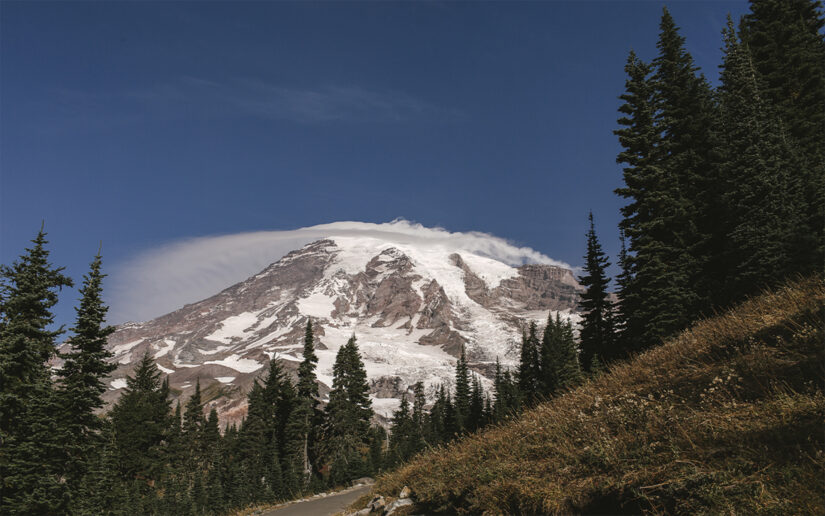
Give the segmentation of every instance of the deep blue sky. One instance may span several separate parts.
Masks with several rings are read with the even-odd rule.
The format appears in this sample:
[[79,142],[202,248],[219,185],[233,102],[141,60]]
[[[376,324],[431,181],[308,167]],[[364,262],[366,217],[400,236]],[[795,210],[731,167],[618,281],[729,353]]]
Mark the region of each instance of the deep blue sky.
[[[599,234],[611,258],[616,254],[620,200],[611,191],[620,184],[615,128],[627,52],[632,48],[645,59],[653,58],[663,2],[396,3],[16,2],[0,2],[0,263],[11,263],[45,220],[54,260],[79,281],[101,240],[107,268],[160,244],[188,237],[267,229],[288,229],[341,220],[384,222],[400,217],[453,231],[487,231],[575,265],[581,264],[588,209],[593,209]],[[715,83],[720,55],[720,32],[729,11],[737,18],[747,10],[746,2],[670,2],[670,9],[702,71]],[[64,297],[59,319],[68,321],[76,293]]]

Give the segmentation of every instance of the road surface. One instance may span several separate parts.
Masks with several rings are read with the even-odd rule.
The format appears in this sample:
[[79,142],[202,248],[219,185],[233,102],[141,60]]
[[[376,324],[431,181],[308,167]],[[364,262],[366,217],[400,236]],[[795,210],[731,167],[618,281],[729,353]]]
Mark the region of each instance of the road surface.
[[361,496],[369,492],[371,485],[363,485],[338,494],[329,495],[329,496],[291,504],[283,507],[264,512],[262,516],[322,516],[331,515],[341,511]]

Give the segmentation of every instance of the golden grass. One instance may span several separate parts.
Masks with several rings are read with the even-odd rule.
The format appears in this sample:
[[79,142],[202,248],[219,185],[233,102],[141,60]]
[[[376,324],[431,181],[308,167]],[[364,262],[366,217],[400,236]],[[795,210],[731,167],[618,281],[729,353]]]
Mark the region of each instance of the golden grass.
[[607,373],[502,425],[417,457],[405,466],[378,479],[374,491],[387,496],[396,496],[404,485],[410,486],[420,509],[432,512],[507,514],[630,513],[723,514],[825,514],[825,405],[823,364],[825,357],[825,281],[812,277],[748,301],[726,314],[702,321],[673,340],[610,369]]

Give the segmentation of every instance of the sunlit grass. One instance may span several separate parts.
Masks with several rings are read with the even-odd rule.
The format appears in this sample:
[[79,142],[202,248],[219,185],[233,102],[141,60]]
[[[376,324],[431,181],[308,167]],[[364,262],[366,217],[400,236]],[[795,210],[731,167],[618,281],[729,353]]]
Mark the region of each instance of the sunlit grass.
[[407,465],[378,479],[375,492],[394,497],[407,484],[421,508],[430,511],[509,513],[632,513],[825,514],[825,453],[823,449],[825,402],[823,390],[825,283],[819,278],[801,280],[780,290],[749,300],[729,313],[701,321],[675,339],[614,367],[603,375],[500,426],[417,457]]

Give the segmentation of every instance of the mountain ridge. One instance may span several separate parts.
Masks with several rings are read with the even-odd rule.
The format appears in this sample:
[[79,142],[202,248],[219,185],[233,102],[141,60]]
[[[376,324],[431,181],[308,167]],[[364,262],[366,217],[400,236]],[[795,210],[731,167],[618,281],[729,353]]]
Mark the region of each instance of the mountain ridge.
[[439,383],[450,383],[455,358],[464,344],[471,366],[488,386],[496,357],[506,366],[516,364],[522,320],[545,319],[551,310],[576,319],[575,309],[580,288],[571,270],[556,266],[531,264],[515,267],[470,251],[443,246],[393,242],[371,237],[337,236],[321,239],[290,252],[256,274],[209,297],[146,322],[120,324],[107,345],[118,365],[104,397],[108,403],[117,398],[134,363],[148,351],[162,372],[168,375],[173,395],[186,398],[198,380],[225,422],[236,421],[245,414],[245,395],[255,378],[265,371],[269,360],[276,359],[290,372],[298,366],[305,322],[311,318],[316,330],[316,347],[320,360],[317,371],[323,397],[331,384],[331,367],[336,349],[355,333],[373,388],[371,392],[375,411],[386,418],[398,404],[399,398],[415,381],[423,381],[432,394]]

